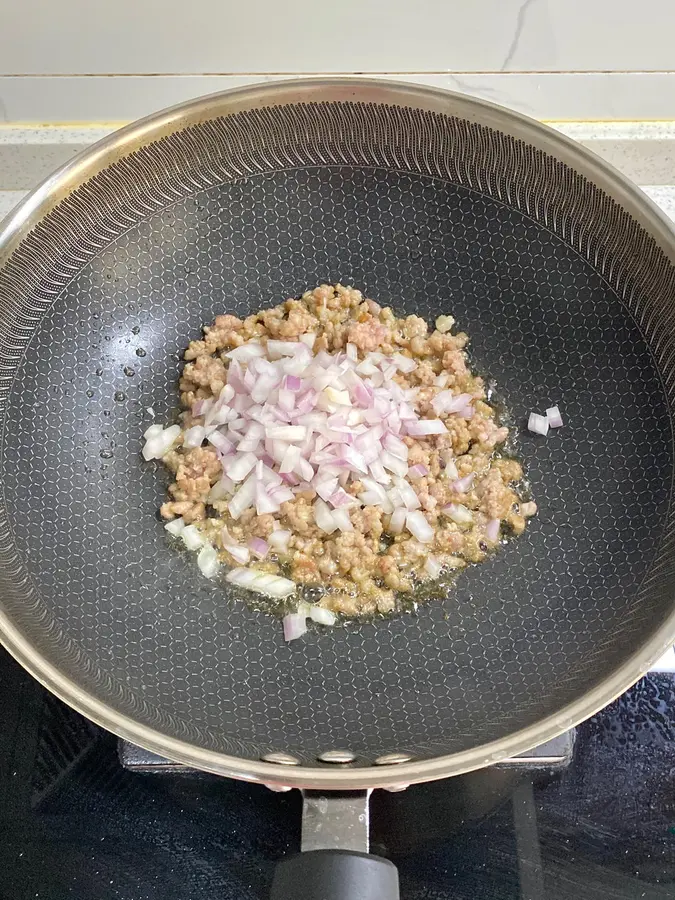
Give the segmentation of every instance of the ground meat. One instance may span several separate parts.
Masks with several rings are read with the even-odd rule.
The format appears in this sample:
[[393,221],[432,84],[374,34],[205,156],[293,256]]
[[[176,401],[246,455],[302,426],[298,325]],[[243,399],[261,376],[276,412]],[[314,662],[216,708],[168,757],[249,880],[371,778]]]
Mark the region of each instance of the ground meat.
[[389,337],[389,333],[388,329],[372,316],[368,315],[364,321],[355,323],[349,327],[347,335],[347,340],[351,343],[355,344],[357,348],[366,352],[377,350],[384,341]]
[[198,356],[195,361],[186,365],[181,379],[180,386],[181,391],[187,392],[199,388],[207,388],[211,395],[217,395],[224,386],[227,379],[227,371],[224,363],[221,359],[208,356]]
[[[287,549],[248,564],[270,574],[284,573],[300,585],[324,592],[319,604],[347,616],[383,614],[399,608],[402,597],[413,596],[418,582],[430,579],[425,567],[432,554],[448,573],[482,560],[498,545],[487,526],[496,519],[508,531],[518,535],[537,508],[532,501],[523,502],[517,489],[523,473],[519,463],[498,453],[509,434],[485,398],[484,382],[469,370],[466,354],[467,334],[451,334],[452,317],[438,319],[443,331],[429,329],[425,320],[413,314],[403,319],[351,287],[325,285],[243,319],[221,314],[185,352],[185,366],[180,382],[183,433],[163,461],[175,477],[160,513],[167,519],[181,516],[187,524],[195,522],[230,566],[238,563],[226,549],[228,540],[246,547],[252,538],[267,540],[278,528],[292,533]],[[407,529],[392,535],[392,516],[377,505],[350,509],[351,531],[324,533],[315,522],[316,493],[310,485],[272,514],[257,515],[251,507],[232,520],[227,500],[210,494],[223,472],[216,450],[209,444],[188,450],[181,441],[186,428],[206,423],[195,401],[216,398],[227,381],[228,351],[252,339],[265,346],[268,339],[293,341],[308,333],[314,335],[313,351],[358,353],[360,358],[376,350],[387,356],[395,352],[414,359],[418,366],[410,374],[397,371],[393,378],[402,390],[413,391],[417,415],[435,418],[434,399],[443,390],[472,397],[468,414],[440,414],[448,432],[426,437],[405,437],[409,466],[423,466],[427,471],[408,477],[434,535],[431,543],[420,543]],[[456,524],[449,512],[460,505],[470,512],[468,521]],[[345,488],[355,498],[365,490],[363,483],[352,479]]]

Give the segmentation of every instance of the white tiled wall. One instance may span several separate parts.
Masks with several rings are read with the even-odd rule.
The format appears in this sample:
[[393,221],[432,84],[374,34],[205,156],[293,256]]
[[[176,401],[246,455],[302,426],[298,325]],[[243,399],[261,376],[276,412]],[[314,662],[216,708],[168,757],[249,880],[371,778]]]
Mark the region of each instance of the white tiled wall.
[[127,119],[193,96],[280,74],[377,73],[430,83],[486,97],[542,118],[607,119],[675,118],[675,0],[347,0],[113,0],[0,0],[0,121],[103,121]]
[[0,6],[0,69],[3,74],[200,73],[582,71],[675,70],[675,4],[670,0],[414,0],[218,0],[116,0],[112,3],[89,0],[5,0]]

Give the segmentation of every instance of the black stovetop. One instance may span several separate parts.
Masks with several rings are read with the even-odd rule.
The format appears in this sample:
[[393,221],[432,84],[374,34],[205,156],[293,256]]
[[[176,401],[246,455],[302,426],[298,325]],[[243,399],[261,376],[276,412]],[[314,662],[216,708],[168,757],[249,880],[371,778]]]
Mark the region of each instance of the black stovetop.
[[[96,900],[266,900],[275,862],[299,846],[300,798],[297,792],[276,795],[263,787],[214,778],[130,773],[120,766],[115,739],[54,700],[0,650],[0,900],[60,900],[74,897]],[[446,782],[409,788],[401,794],[375,793],[372,803],[372,848],[398,864],[403,900],[658,900],[675,897],[675,676],[654,673],[579,730],[574,759],[567,771],[551,777],[494,769]]]

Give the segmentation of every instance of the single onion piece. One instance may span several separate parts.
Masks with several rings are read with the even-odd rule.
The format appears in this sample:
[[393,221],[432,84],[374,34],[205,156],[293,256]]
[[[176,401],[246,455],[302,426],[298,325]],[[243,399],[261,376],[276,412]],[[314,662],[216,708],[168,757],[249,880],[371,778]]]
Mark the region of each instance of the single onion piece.
[[494,543],[499,540],[500,524],[500,520],[496,518],[488,521],[485,532],[486,537],[490,542]]
[[372,492],[381,498],[383,502],[386,502],[387,492],[383,485],[371,478],[363,477],[359,479],[365,488],[367,492]]
[[175,536],[180,536],[186,526],[184,521],[182,517],[169,521],[164,525],[165,530],[171,534]]
[[225,464],[224,469],[225,473],[233,482],[242,482],[256,465],[257,461],[256,456],[252,453],[246,453],[235,456]]
[[[224,434],[216,430],[209,434],[207,439],[220,454],[227,455],[232,452],[234,449],[233,445]],[[233,480],[241,480],[247,473],[245,471],[241,477]]]
[[197,565],[204,576],[208,578],[213,578],[217,573],[220,567],[217,551],[210,545],[205,545],[200,551],[197,557]]
[[442,511],[457,524],[470,524],[473,520],[473,512],[460,504],[450,504],[442,508]]
[[409,510],[416,510],[420,508],[420,500],[412,486],[403,478],[397,478],[395,483],[405,506]]
[[447,479],[451,480],[455,480],[459,478],[459,476],[454,459],[452,457],[452,450],[448,450],[440,451],[445,464],[444,473]]
[[202,426],[197,425],[191,427],[184,432],[183,439],[183,447],[192,448],[200,447],[206,435],[206,429]]
[[373,491],[366,491],[359,494],[358,497],[359,501],[366,506],[373,506],[381,508],[386,514],[391,513],[393,509],[393,505],[386,496],[382,497],[380,493]]
[[417,367],[417,362],[413,359],[407,357],[400,353],[393,353],[392,359],[397,369],[402,372],[407,373],[414,371]]
[[316,338],[316,334],[309,332],[303,334],[299,336],[299,340],[304,344],[311,349],[314,345]]
[[255,537],[250,539],[248,546],[252,553],[259,558],[262,559],[266,556],[269,550],[269,546],[267,542],[260,538]]
[[146,440],[150,440],[157,437],[163,433],[163,426],[159,424],[154,424],[149,426],[143,434],[143,438]]
[[258,483],[256,487],[255,496],[255,501],[256,511],[259,516],[267,514],[272,514],[278,512],[280,508],[280,503],[269,494],[262,483]]
[[334,509],[331,513],[332,519],[333,521],[341,532],[350,532],[355,531],[347,509]]
[[307,629],[306,620],[304,614],[292,613],[283,617],[283,624],[284,640],[287,642],[300,638],[306,633]]
[[278,576],[273,576],[247,568],[236,568],[229,571],[226,576],[226,580],[249,590],[277,598],[282,599],[288,596],[296,590],[296,584],[288,579]]
[[468,403],[463,409],[459,411],[459,415],[465,419],[470,420],[473,416],[476,410]]
[[204,543],[204,539],[202,538],[201,534],[195,525],[187,525],[182,531],[180,535],[185,545],[188,550],[196,550],[202,547]]
[[357,451],[354,447],[348,445],[343,448],[343,454],[349,465],[354,469],[364,474],[368,471],[367,465],[362,454]]
[[226,580],[243,587],[248,587],[256,581],[260,573],[255,570],[247,568],[235,568],[226,573]]
[[377,459],[371,463],[370,462],[369,469],[370,473],[375,481],[383,485],[387,485],[391,483],[391,479],[385,470],[381,462]]
[[547,435],[549,428],[549,422],[546,416],[539,415],[539,414],[533,412],[530,413],[527,426],[529,431],[543,436]]
[[207,502],[210,503],[216,502],[224,499],[235,491],[235,483],[224,474],[211,488],[207,498]]
[[470,402],[472,398],[470,394],[464,393],[457,395],[453,394],[452,390],[443,390],[432,399],[432,406],[437,415],[456,413],[461,411]]
[[316,480],[322,476],[318,475],[313,479],[315,491],[322,500],[329,501],[331,497],[338,489],[338,482],[336,477],[335,477],[318,481]]
[[306,460],[301,457],[293,471],[302,479],[307,482],[311,481],[315,474],[312,465]]
[[394,456],[400,459],[407,460],[409,452],[407,445],[399,438],[392,434],[388,434],[384,440],[384,445],[387,451]]
[[199,399],[192,404],[191,410],[193,417],[198,417],[205,414],[210,407],[212,406],[214,401],[211,399]]
[[422,543],[430,543],[433,539],[434,535],[434,531],[424,515],[420,510],[409,511],[406,516],[406,527],[415,538]]
[[319,498],[315,501],[314,508],[314,515],[317,526],[323,531],[328,534],[332,533],[338,527],[329,508],[325,502]]
[[288,548],[291,537],[291,531],[280,529],[269,534],[268,541],[269,545],[275,550],[285,552]]
[[432,579],[436,579],[440,576],[442,569],[442,565],[438,559],[432,555],[429,555],[425,561],[424,570]]
[[407,512],[405,508],[399,507],[392,512],[387,529],[388,532],[394,534],[400,534],[405,526]]
[[245,564],[249,562],[250,558],[250,553],[248,548],[238,544],[235,541],[230,543],[224,544],[224,549],[238,564]]
[[379,459],[384,467],[398,476],[402,477],[406,475],[408,471],[408,464],[406,460],[397,457],[387,451],[381,451],[379,454]]
[[286,375],[283,382],[283,388],[294,393],[296,393],[300,391],[302,387],[302,381],[300,377],[293,375]]
[[434,380],[434,385],[441,388],[445,388],[449,380],[449,372],[443,372],[437,376]]
[[554,406],[547,409],[546,412],[546,416],[548,423],[551,428],[558,428],[563,426],[563,420],[560,413],[558,406]]
[[255,475],[250,475],[247,479],[228,503],[228,509],[233,519],[237,520],[245,510],[252,506],[255,496],[255,492],[256,482]]
[[330,610],[319,606],[311,606],[309,610],[309,617],[316,623],[325,626],[331,626],[335,625],[337,618],[336,614]]
[[221,389],[218,398],[218,400],[224,403],[229,403],[233,399],[235,395],[235,391],[233,387],[229,384],[225,384]]
[[447,433],[447,429],[444,423],[439,419],[423,419],[416,422],[407,422],[406,427],[409,435],[414,436],[424,436]]
[[307,435],[307,428],[302,425],[282,425],[268,428],[266,433],[269,438],[273,440],[277,439],[292,442],[296,442],[303,441]]
[[230,359],[235,360],[240,363],[249,361],[257,357],[263,357],[265,354],[265,349],[256,341],[249,341],[234,349],[226,353],[225,356]]
[[460,479],[455,480],[452,485],[453,490],[460,493],[464,493],[470,490],[472,486],[475,477],[475,473],[471,473]]
[[282,475],[293,472],[301,458],[301,451],[299,447],[295,445],[288,445],[280,462],[279,471]]
[[421,463],[409,467],[407,473],[407,477],[413,480],[417,480],[426,476],[429,474],[429,470],[427,466]]
[[173,425],[156,434],[147,441],[142,451],[142,455],[146,461],[153,459],[160,459],[168,453],[180,435],[181,429],[179,425]]
[[294,500],[295,496],[294,492],[285,485],[272,486],[267,490],[272,500],[276,503],[280,505],[286,502]]
[[341,486],[330,496],[329,501],[333,507],[337,509],[358,505],[356,499],[345,491]]
[[290,412],[294,409],[295,403],[295,393],[282,387],[278,392],[278,403],[279,409],[285,412]]
[[275,360],[287,356],[293,357],[303,351],[303,346],[295,341],[267,340],[267,349],[269,358]]

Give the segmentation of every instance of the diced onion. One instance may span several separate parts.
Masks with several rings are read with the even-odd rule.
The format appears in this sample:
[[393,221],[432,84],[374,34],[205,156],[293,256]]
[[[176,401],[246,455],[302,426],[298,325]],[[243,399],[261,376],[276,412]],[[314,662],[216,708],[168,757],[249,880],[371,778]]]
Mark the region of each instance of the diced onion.
[[442,508],[444,513],[457,524],[470,524],[473,520],[473,512],[460,504],[450,504]]
[[549,428],[549,422],[546,416],[543,416],[533,412],[531,412],[528,421],[528,430],[535,433],[545,436],[547,435]]
[[438,559],[432,555],[429,555],[426,559],[424,567],[424,570],[431,578],[436,579],[440,576],[442,569],[442,565]]
[[279,599],[283,599],[295,591],[296,587],[295,583],[288,579],[278,576],[271,575],[247,568],[234,568],[227,573],[226,580],[249,590]]
[[197,563],[200,570],[205,577],[212,578],[216,575],[220,567],[217,551],[210,545],[204,545],[197,556]]
[[283,617],[283,622],[284,640],[288,642],[302,637],[307,632],[306,617],[301,613],[291,613]]
[[206,434],[206,429],[202,426],[196,425],[186,430],[183,436],[183,447],[194,448],[201,446]]
[[557,428],[562,427],[563,421],[558,406],[554,406],[546,409],[546,417],[550,428]]
[[453,490],[460,493],[465,493],[471,489],[475,477],[475,473],[469,473],[469,474],[460,479],[455,480],[452,485]]
[[142,451],[142,455],[146,461],[154,459],[160,459],[168,453],[180,435],[181,429],[179,425],[173,425],[163,430],[158,424],[157,426],[151,426],[146,430],[146,434],[152,429],[160,428],[160,432],[153,431],[151,437],[147,439]]
[[249,548],[254,555],[260,559],[263,559],[267,554],[269,550],[269,545],[265,540],[256,537],[251,539],[249,542]]
[[331,513],[332,520],[339,530],[343,532],[350,532],[355,531],[347,509],[334,509]]
[[499,540],[500,524],[500,520],[496,518],[488,521],[485,531],[486,539],[495,544]]
[[337,620],[336,614],[330,610],[320,606],[312,605],[309,610],[309,615],[312,620],[317,623],[326,626],[333,626]]
[[413,480],[417,480],[428,475],[429,471],[428,467],[422,464],[416,464],[416,465],[409,467],[407,472],[408,478]]
[[444,423],[439,419],[424,419],[416,422],[412,422],[407,425],[408,433],[413,436],[424,436],[447,433],[447,429]]
[[205,542],[196,526],[192,524],[185,527],[182,531],[180,535],[185,545],[188,550],[196,550],[202,547]]
[[146,430],[143,435],[144,439],[148,441],[161,435],[164,429],[162,425],[158,424],[151,424]]
[[401,507],[395,509],[391,515],[387,529],[388,532],[392,534],[399,534],[402,532],[405,525],[407,512],[405,508]]
[[325,502],[319,498],[314,505],[314,514],[316,523],[319,528],[326,533],[329,534],[336,530],[338,527],[329,508]]
[[434,535],[434,531],[421,511],[417,510],[408,512],[406,516],[406,527],[417,540],[423,543],[430,543],[433,539]]
[[184,521],[182,517],[167,522],[164,526],[165,530],[171,534],[175,536],[180,536],[186,526]]
[[291,537],[291,531],[280,529],[271,533],[268,538],[268,543],[275,551],[286,552],[288,548]]
[[[283,505],[309,489],[316,494],[313,510],[317,527],[327,534],[352,531],[351,510],[366,505],[381,510],[389,534],[400,534],[406,527],[421,543],[431,543],[434,531],[424,515],[437,507],[437,500],[414,483],[430,475],[428,466],[418,462],[408,466],[410,446],[416,438],[424,439],[448,433],[445,418],[454,414],[467,418],[475,414],[473,395],[453,393],[448,371],[434,377],[429,418],[419,417],[420,387],[403,387],[398,373],[414,373],[419,363],[404,352],[364,352],[351,342],[340,352],[314,351],[316,335],[308,332],[295,340],[250,340],[226,353],[227,381],[216,398],[195,400],[190,413],[200,420],[181,435],[185,449],[197,449],[207,441],[215,449],[223,474],[209,490],[207,503],[224,503],[234,521],[253,508],[258,516],[278,513]],[[221,549],[240,565],[227,575],[232,582],[270,596],[285,597],[295,589],[293,582],[245,567],[253,556],[263,560],[269,552],[287,554],[292,538],[291,532],[278,528],[265,540],[251,537],[247,547],[239,544],[224,530]],[[165,526],[170,533],[181,536],[187,547],[198,551],[205,574],[217,571],[217,549],[208,545],[197,528],[175,520]],[[157,460],[166,454],[181,436],[180,426],[151,425],[144,433],[143,457]],[[459,479],[451,449],[439,450],[444,464],[443,479],[461,494],[470,490],[474,474]],[[460,523],[473,521],[472,511],[453,503],[443,512]],[[437,326],[442,332],[452,328],[452,317],[438,317]],[[551,407],[541,419],[555,427],[557,407]],[[431,575],[439,564],[428,556],[426,572]],[[316,608],[325,621],[335,615],[328,610]],[[353,495],[355,482],[362,483],[358,497]]]

